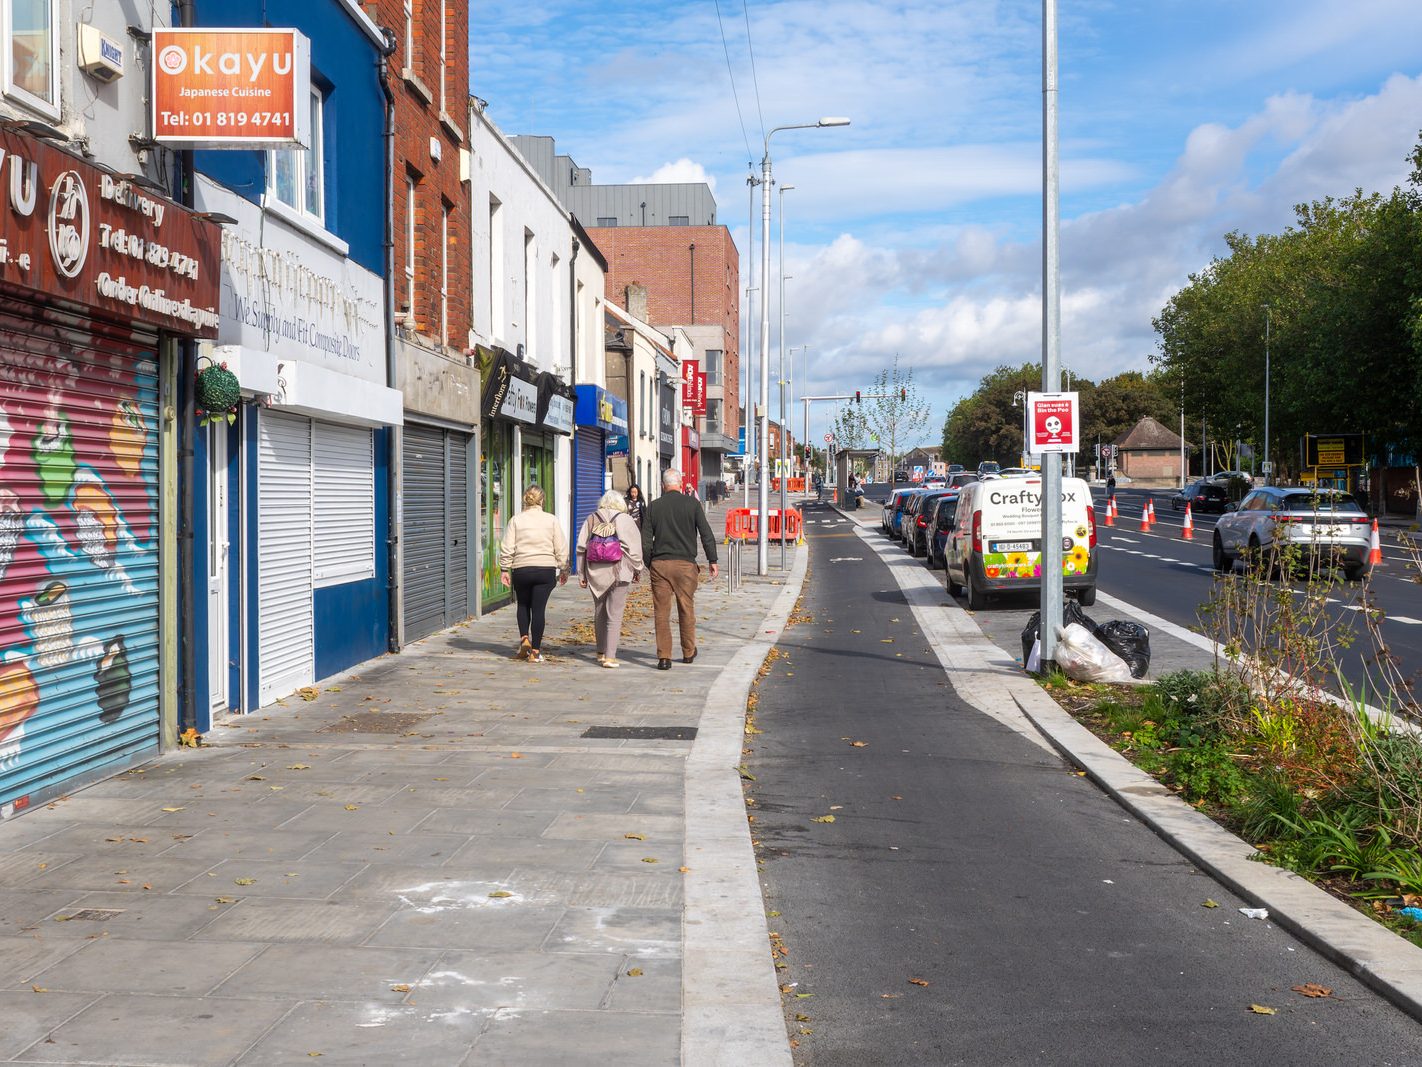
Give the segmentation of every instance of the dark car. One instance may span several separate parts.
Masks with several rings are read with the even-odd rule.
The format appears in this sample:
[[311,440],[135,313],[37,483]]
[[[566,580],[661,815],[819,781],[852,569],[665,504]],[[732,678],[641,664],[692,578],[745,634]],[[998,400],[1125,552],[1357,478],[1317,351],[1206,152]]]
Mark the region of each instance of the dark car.
[[949,489],[958,489],[963,486],[979,480],[975,473],[958,471],[950,473],[948,478],[947,485]]
[[933,530],[932,523],[932,511],[937,505],[938,501],[947,495],[949,491],[938,489],[924,492],[917,497],[906,511],[901,525],[904,544],[912,557],[918,557],[922,553],[926,558],[929,551],[929,543]]
[[1172,498],[1171,505],[1174,511],[1183,511],[1188,503],[1193,512],[1213,511],[1223,514],[1230,499],[1227,485],[1203,479],[1191,483]]
[[909,480],[908,479],[908,471],[902,467],[893,471],[893,479],[895,483]]
[[902,525],[906,508],[913,499],[920,495],[922,491],[918,489],[905,489],[895,493],[890,510],[888,534],[895,539],[902,540]]
[[926,561],[929,567],[934,569],[946,566],[945,547],[948,537],[952,530],[960,494],[955,490],[940,495],[933,505],[928,520],[928,547]]
[[895,489],[890,492],[882,507],[881,516],[881,529],[886,534],[892,534],[894,516],[898,509],[903,495],[912,491],[908,489]]

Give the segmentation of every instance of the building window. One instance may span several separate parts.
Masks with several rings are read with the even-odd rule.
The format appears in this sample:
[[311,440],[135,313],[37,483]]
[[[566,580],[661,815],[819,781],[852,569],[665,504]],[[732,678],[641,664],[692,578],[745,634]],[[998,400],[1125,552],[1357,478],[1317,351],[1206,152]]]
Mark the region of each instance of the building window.
[[523,332],[526,353],[537,362],[537,315],[538,309],[537,298],[537,245],[535,235],[525,228],[524,235],[523,291]]
[[439,6],[440,28],[439,110],[442,116],[447,113],[446,101],[446,76],[448,60],[448,43],[447,20],[449,13],[447,3],[441,2]]
[[0,62],[3,66],[5,91],[7,95],[55,119],[59,118],[58,51],[55,35],[55,0],[0,0],[0,7],[4,20]]
[[489,229],[489,261],[490,337],[502,339],[505,335],[505,314],[503,281],[507,267],[504,261],[504,244],[502,228],[501,201],[491,195],[488,209]]
[[404,53],[405,75],[409,76],[414,70],[415,41],[414,26],[414,0],[404,0],[403,8],[404,16]]
[[270,198],[304,215],[324,223],[324,150],[323,121],[324,101],[321,92],[313,87],[309,97],[310,119],[309,125],[310,147],[275,150],[269,153],[268,182],[267,194]]
[[648,433],[646,424],[647,408],[647,377],[645,372],[639,372],[638,414],[637,418],[639,437],[646,437]]
[[723,367],[724,359],[722,350],[706,350],[704,360],[704,365],[708,386],[719,386],[723,384]]
[[689,226],[689,216],[682,216],[674,215],[668,217],[668,225],[675,226]]
[[404,307],[406,328],[416,330],[416,277],[417,189],[417,178],[411,174],[407,174],[406,190],[405,263],[405,294]]
[[618,221],[616,217],[598,217],[595,224],[599,227],[615,227],[618,225]]
[[440,312],[440,342],[444,345],[449,345],[449,254],[451,205],[446,201],[442,201],[441,238]]
[[708,397],[704,428],[707,434],[723,434],[722,410],[723,400]]

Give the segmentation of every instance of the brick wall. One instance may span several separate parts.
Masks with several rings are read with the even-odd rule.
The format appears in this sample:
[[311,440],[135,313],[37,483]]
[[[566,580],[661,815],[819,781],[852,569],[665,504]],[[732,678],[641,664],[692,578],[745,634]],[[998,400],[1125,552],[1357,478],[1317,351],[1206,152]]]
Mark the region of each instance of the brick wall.
[[[457,352],[466,348],[472,323],[471,232],[469,189],[460,179],[460,149],[469,147],[466,127],[469,90],[468,0],[412,0],[412,16],[407,26],[404,0],[374,0],[363,4],[369,17],[394,32],[398,45],[389,62],[389,84],[395,100],[395,156],[392,193],[395,242],[393,278],[396,312],[408,311],[407,327],[432,345],[440,344],[443,218],[448,208],[447,266],[447,333],[449,346]],[[415,183],[413,262],[415,297],[412,305],[407,295],[407,267],[411,264],[407,180]],[[379,167],[383,161],[371,161],[371,168]],[[431,142],[438,143],[438,161]]]
[[657,227],[598,227],[589,232],[608,261],[606,292],[621,295],[630,284],[644,285],[647,293],[647,322],[657,326],[709,324],[722,326],[727,341],[724,355],[725,391],[724,422],[733,438],[740,423],[738,407],[739,388],[740,288],[738,251],[725,226],[665,226]]

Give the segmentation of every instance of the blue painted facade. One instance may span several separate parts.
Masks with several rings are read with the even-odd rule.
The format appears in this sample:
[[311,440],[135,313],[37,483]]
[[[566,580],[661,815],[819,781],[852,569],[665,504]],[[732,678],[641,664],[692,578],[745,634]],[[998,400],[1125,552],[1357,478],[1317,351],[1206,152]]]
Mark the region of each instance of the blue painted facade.
[[[222,315],[218,345],[201,354],[231,367],[244,390],[235,424],[218,428],[227,457],[216,484],[209,451],[213,430],[199,429],[193,437],[193,696],[197,730],[208,730],[216,713],[254,710],[303,684],[312,684],[386,652],[390,643],[389,504],[392,432],[402,406],[385,375],[385,227],[390,197],[385,180],[385,98],[379,83],[379,48],[371,25],[340,0],[308,0],[275,8],[262,0],[205,0],[196,6],[198,27],[271,26],[296,29],[310,40],[312,86],[322,94],[322,219],[302,221],[264,203],[273,155],[261,150],[195,150],[197,207],[235,217],[224,244]],[[262,504],[264,407],[311,426],[311,470],[322,462],[314,442],[322,426],[370,433],[373,572],[344,580],[311,583],[308,669],[272,678],[274,655],[263,656],[264,613],[280,610],[264,560]],[[280,255],[336,292],[335,307],[315,308],[303,292],[270,294],[271,283],[255,280],[242,260],[256,250]],[[358,326],[346,335],[328,323],[349,320],[351,307],[360,309]],[[355,358],[334,360],[325,341],[334,336]],[[253,327],[253,321],[295,323],[295,329]],[[214,515],[223,523],[222,536],[213,536]],[[301,349],[307,334],[323,338]]]

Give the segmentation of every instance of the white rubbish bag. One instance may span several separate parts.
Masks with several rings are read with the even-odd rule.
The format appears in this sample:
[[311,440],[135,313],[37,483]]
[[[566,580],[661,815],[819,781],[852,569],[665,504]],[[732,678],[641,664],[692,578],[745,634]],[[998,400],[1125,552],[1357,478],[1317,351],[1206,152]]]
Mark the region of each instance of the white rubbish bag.
[[1055,653],[1055,662],[1067,676],[1077,681],[1130,684],[1134,681],[1128,665],[1085,627],[1076,622],[1057,628],[1058,643]]

